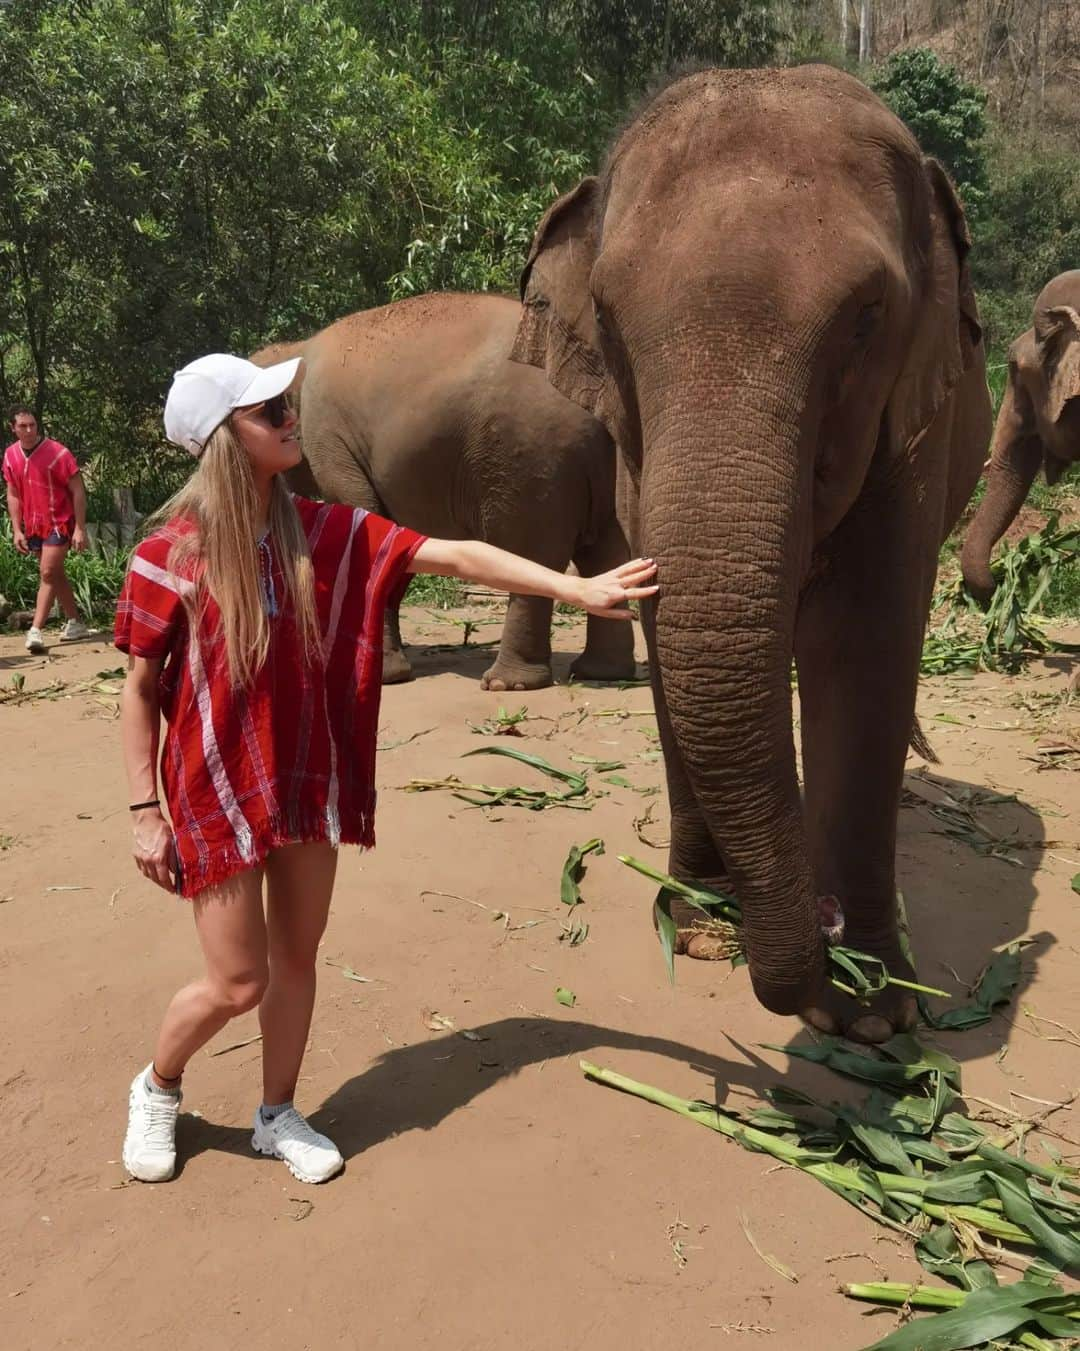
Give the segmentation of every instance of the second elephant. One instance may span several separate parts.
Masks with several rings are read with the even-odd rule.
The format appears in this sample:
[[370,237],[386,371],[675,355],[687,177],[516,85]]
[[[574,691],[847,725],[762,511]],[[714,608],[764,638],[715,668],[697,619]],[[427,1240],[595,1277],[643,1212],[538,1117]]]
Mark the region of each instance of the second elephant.
[[987,604],[995,588],[990,566],[990,553],[1022,507],[1038,470],[1043,467],[1047,482],[1053,485],[1068,466],[1080,459],[1080,270],[1072,270],[1055,277],[1036,298],[1032,327],[1017,338],[1008,354],[1008,382],[996,423],[987,491],[966,535],[962,555],[962,568],[966,586],[977,599]]
[[[301,430],[305,460],[294,486],[329,500],[359,505],[433,537],[481,539],[561,571],[571,562],[586,576],[626,562],[629,550],[615,514],[615,450],[602,424],[551,388],[543,373],[508,360],[520,316],[520,304],[505,297],[448,293],[419,297],[345,317],[302,343],[269,347],[253,358],[262,363],[292,355],[305,356],[301,401]],[[491,690],[527,690],[551,684],[551,602],[542,598],[511,596],[498,654],[481,683]],[[619,680],[635,675],[632,628],[589,618],[585,650],[571,668],[578,679]],[[388,613],[384,649],[384,682],[409,679],[412,671],[402,649],[397,611]]]

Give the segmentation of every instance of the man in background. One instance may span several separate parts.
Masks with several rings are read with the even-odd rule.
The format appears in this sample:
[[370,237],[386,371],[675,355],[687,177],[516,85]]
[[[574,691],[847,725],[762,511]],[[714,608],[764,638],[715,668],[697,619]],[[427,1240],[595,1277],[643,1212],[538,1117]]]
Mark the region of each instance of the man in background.
[[34,654],[46,651],[42,631],[56,599],[68,619],[61,633],[61,642],[86,638],[90,631],[80,617],[65,566],[69,547],[81,552],[86,546],[86,491],[73,454],[59,442],[41,435],[35,413],[28,407],[18,406],[11,410],[10,425],[17,439],[3,452],[3,475],[7,485],[7,502],[17,551],[38,555],[40,580],[33,623],[26,636],[26,648]]

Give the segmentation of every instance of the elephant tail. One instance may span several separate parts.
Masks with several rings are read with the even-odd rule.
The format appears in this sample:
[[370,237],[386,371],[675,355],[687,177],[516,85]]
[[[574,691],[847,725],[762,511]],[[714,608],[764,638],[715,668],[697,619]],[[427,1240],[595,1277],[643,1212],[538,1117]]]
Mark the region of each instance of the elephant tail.
[[926,761],[931,764],[940,764],[940,760],[926,736],[916,715],[914,720],[909,743],[911,748]]

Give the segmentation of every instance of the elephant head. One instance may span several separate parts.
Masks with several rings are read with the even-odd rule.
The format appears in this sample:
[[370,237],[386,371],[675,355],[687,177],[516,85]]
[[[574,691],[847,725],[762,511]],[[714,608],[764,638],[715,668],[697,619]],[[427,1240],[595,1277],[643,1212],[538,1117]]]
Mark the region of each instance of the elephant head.
[[[605,421],[639,495],[635,547],[658,561],[661,594],[644,612],[656,698],[670,719],[665,749],[674,806],[673,755],[684,768],[687,791],[740,898],[750,972],[758,999],[775,1012],[798,1012],[822,985],[824,964],[815,875],[796,773],[790,678],[800,600],[815,571],[817,547],[849,512],[868,481],[903,472],[982,339],[965,264],[969,241],[962,210],[947,176],[878,100],[853,78],[821,66],[782,71],[708,71],[681,79],[653,98],[614,145],[604,170],[555,202],[540,222],[522,280],[523,315],[513,356],[545,367],[557,388]],[[808,779],[839,727],[823,726],[804,747]],[[672,872],[699,872],[673,818]]]
[[1018,338],[1009,351],[1008,381],[996,426],[986,494],[967,532],[962,553],[962,570],[968,590],[985,605],[995,589],[990,564],[991,551],[1021,509],[1040,466],[1049,484],[1054,484],[1069,464],[1080,458],[1080,269],[1060,274],[1044,288],[1035,302],[1033,327]]

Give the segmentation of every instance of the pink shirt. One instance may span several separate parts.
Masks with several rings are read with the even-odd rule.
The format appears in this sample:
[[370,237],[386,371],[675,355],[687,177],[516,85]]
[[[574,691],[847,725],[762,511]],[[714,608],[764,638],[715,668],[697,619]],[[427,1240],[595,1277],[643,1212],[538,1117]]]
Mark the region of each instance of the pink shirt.
[[44,438],[28,456],[17,441],[7,448],[3,458],[3,475],[10,489],[21,503],[23,532],[27,535],[44,537],[54,530],[70,535],[74,522],[74,505],[68,481],[79,471],[75,458],[65,446],[49,438]]

